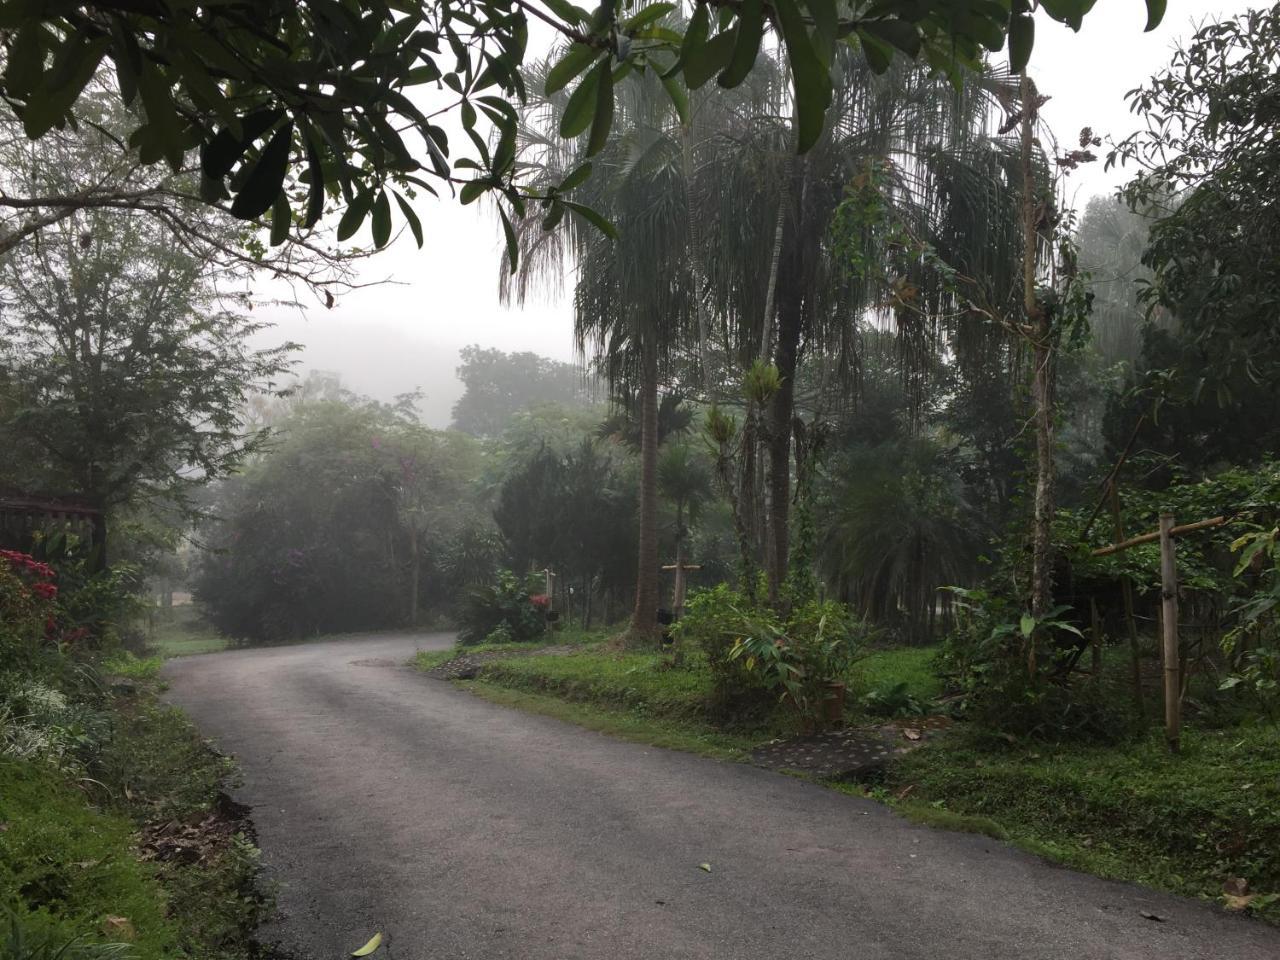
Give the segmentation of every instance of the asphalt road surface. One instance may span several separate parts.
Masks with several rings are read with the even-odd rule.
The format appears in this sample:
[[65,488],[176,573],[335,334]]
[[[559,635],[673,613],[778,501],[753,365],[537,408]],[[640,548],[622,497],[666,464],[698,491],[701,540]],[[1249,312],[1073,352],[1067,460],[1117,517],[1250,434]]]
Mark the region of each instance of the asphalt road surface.
[[564,723],[499,707],[405,667],[415,648],[442,648],[451,636],[382,636],[191,657],[167,663],[171,700],[188,710],[205,733],[242,762],[245,783],[236,797],[251,805],[268,874],[280,884],[281,917],[267,933],[297,957],[339,959],[382,930],[387,960],[571,960],[840,958],[844,960],[1003,960],[1007,958],[1279,960],[1280,931],[1200,904],[1060,869],[987,838],[914,826],[878,805],[765,770],[617,741]]

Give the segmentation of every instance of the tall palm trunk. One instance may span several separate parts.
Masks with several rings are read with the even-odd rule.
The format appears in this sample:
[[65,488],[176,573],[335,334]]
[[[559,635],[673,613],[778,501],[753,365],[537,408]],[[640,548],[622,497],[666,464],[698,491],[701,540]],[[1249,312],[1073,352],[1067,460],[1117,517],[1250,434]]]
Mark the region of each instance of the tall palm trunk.
[[783,254],[778,264],[777,283],[778,322],[774,359],[781,385],[771,400],[767,441],[769,454],[768,471],[769,504],[766,569],[770,602],[776,606],[781,600],[781,589],[788,572],[790,540],[791,466],[792,421],[794,412],[795,379],[804,320],[804,273],[802,269],[799,240],[803,227],[805,163],[801,160],[788,165],[787,202],[792,214],[780,235]]
[[705,275],[703,263],[701,240],[694,208],[693,186],[694,180],[689,124],[682,124],[680,135],[682,154],[682,169],[686,206],[686,223],[689,247],[688,261],[691,278],[699,342],[699,364],[704,392],[709,396],[711,391],[711,380],[709,342],[709,328],[703,296],[703,279]]
[[639,541],[636,595],[630,630],[634,641],[655,640],[657,633],[657,612],[659,605],[659,568],[657,499],[658,406],[657,361],[656,350],[651,344],[642,344],[640,398],[641,416],[641,478],[639,496]]
[[[1024,73],[1021,80],[1022,116],[1021,136],[1023,259],[1023,299],[1033,354],[1032,395],[1036,453],[1036,469],[1032,550],[1031,615],[1038,619],[1045,617],[1052,605],[1053,552],[1051,530],[1054,505],[1053,412],[1054,346],[1051,319],[1038,300],[1035,283],[1039,213],[1035,196],[1035,181],[1032,164],[1035,114],[1035,92]],[[1027,667],[1032,676],[1036,670],[1036,637],[1034,631],[1027,645]]]
[[411,555],[410,568],[409,623],[411,627],[417,626],[419,615],[419,586],[421,566],[421,560],[418,541],[418,531],[415,526],[410,524],[410,547]]

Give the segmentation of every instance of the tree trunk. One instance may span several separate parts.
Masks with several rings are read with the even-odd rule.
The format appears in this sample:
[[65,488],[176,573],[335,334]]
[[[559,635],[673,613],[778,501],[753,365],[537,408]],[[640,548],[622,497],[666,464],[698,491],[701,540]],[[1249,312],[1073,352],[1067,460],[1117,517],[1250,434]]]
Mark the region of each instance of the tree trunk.
[[420,558],[418,547],[418,531],[411,524],[410,529],[410,549],[411,553],[410,574],[410,587],[409,623],[412,628],[417,625],[419,613],[419,600]]
[[780,285],[778,338],[774,361],[780,377],[780,385],[771,402],[769,414],[770,422],[767,439],[769,455],[768,470],[768,518],[769,534],[766,539],[770,549],[766,562],[770,602],[776,605],[780,599],[780,589],[787,576],[790,540],[789,532],[791,493],[791,450],[795,379],[802,326],[802,305],[800,292],[796,287],[796,275],[789,270]]
[[91,533],[93,545],[90,562],[91,572],[98,572],[105,571],[108,567],[108,529],[105,505],[99,504],[91,519]]
[[[1054,510],[1053,416],[1055,351],[1050,317],[1038,301],[1035,282],[1039,235],[1038,230],[1039,212],[1037,204],[1033,166],[1033,128],[1036,117],[1035,94],[1025,72],[1021,79],[1022,115],[1021,139],[1023,255],[1023,300],[1033,353],[1032,396],[1036,454],[1031,590],[1031,613],[1037,620],[1044,618],[1053,605],[1053,551],[1051,527]],[[1033,632],[1026,649],[1028,674],[1035,675],[1037,631]]]
[[657,497],[657,455],[658,451],[657,420],[657,359],[653,347],[642,346],[642,367],[640,388],[641,412],[641,478],[639,496],[639,541],[636,598],[630,626],[633,641],[656,641],[658,633],[656,616],[659,605],[659,574]]
[[704,274],[701,239],[692,195],[693,173],[690,138],[690,128],[687,124],[681,126],[682,166],[686,206],[686,221],[689,247],[688,258],[699,340],[699,362],[704,393],[709,397],[711,393],[709,342],[709,328],[703,296],[703,278]]
[[767,488],[769,495],[766,542],[769,548],[766,564],[770,602],[775,605],[781,603],[781,588],[787,576],[790,544],[789,528],[791,495],[791,446],[796,372],[804,317],[804,278],[798,243],[803,217],[806,164],[801,160],[787,164],[785,208],[789,206],[792,216],[780,218],[782,230],[776,234],[778,260],[776,268],[777,332],[774,359],[781,383],[771,402],[766,442],[769,453]]

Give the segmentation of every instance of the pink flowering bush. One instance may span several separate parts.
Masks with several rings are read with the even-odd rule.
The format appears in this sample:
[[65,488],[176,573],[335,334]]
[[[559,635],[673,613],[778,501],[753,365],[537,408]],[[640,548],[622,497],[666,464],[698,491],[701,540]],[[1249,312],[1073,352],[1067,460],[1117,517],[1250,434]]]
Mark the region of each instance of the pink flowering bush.
[[57,630],[57,620],[54,602],[57,596],[56,573],[49,565],[36,560],[28,554],[10,550],[0,550],[0,669],[19,660],[26,660],[35,652],[42,640]]

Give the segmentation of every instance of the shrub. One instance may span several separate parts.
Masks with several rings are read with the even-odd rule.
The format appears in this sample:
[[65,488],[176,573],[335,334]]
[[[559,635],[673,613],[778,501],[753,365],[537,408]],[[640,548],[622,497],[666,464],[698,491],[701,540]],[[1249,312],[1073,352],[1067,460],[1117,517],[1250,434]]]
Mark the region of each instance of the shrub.
[[705,654],[712,674],[714,702],[729,713],[747,713],[772,698],[788,698],[805,719],[817,720],[829,683],[844,681],[857,656],[866,629],[841,603],[813,601],[795,607],[788,617],[763,604],[753,604],[744,595],[723,584],[693,596],[675,632],[678,640],[697,644]]
[[682,619],[674,625],[671,632],[676,643],[701,650],[706,658],[712,681],[712,706],[718,713],[735,716],[758,712],[770,700],[768,687],[761,674],[750,669],[744,661],[732,655],[739,639],[753,632],[757,613],[747,596],[723,583],[710,589],[695,592],[688,599]]
[[1109,681],[1074,682],[1061,668],[1052,644],[1044,644],[1034,674],[1029,671],[1024,645],[1033,630],[1041,630],[1050,635],[1056,629],[1075,629],[1061,620],[1048,618],[1039,624],[1027,615],[1019,616],[1010,601],[981,590],[958,590],[957,628],[944,644],[940,659],[942,672],[951,678],[959,694],[953,709],[989,729],[1013,735],[1056,741],[1071,741],[1083,738],[1099,743],[1113,743],[1129,738],[1140,730],[1141,724],[1133,710],[1127,694]]
[[[460,628],[457,641],[462,645],[473,645],[485,642],[525,642],[535,639],[545,631],[547,619],[544,607],[539,606],[511,571],[499,571],[497,583],[475,588],[467,596],[458,617]],[[489,640],[490,635],[503,628],[502,641]]]

